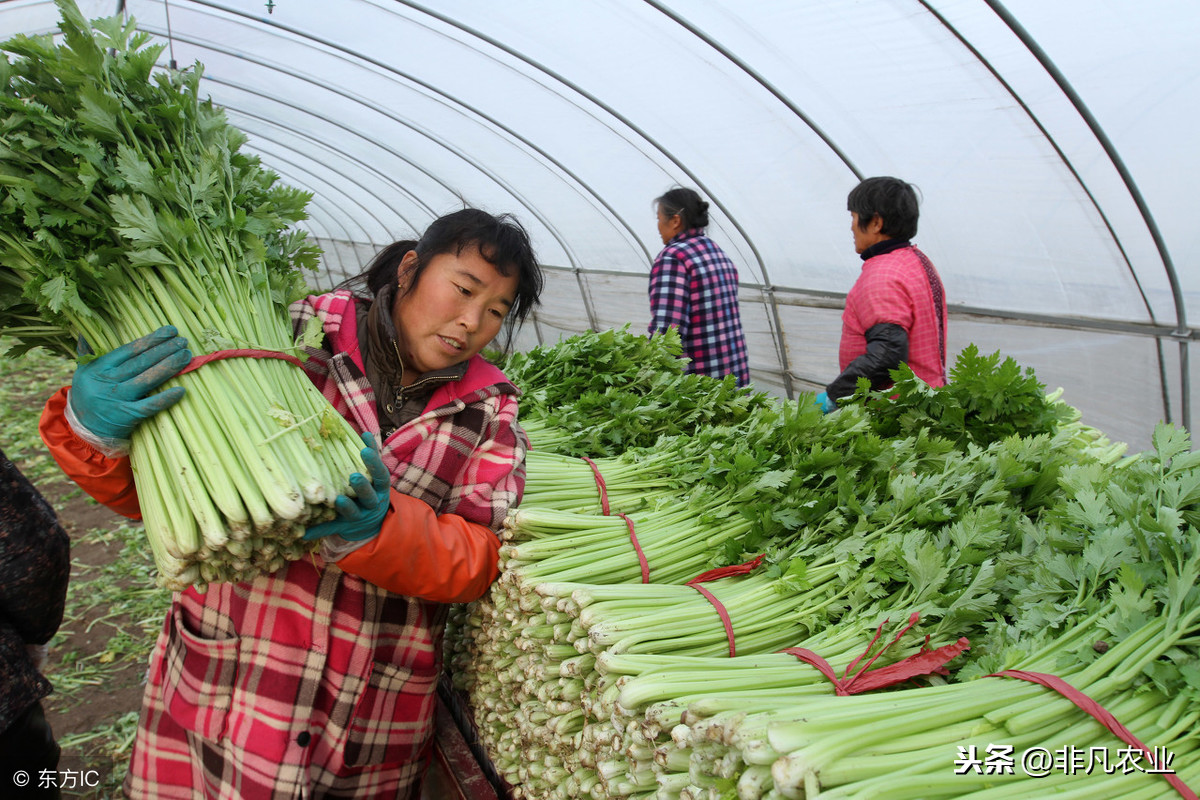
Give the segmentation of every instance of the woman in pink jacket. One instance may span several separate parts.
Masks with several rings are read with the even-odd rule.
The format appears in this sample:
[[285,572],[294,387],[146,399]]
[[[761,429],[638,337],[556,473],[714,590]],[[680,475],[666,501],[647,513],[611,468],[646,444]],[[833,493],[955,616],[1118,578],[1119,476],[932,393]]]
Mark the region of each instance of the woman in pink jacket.
[[933,388],[946,384],[946,337],[947,321],[946,296],[942,280],[929,258],[910,241],[917,233],[919,214],[917,193],[912,185],[899,179],[885,176],[865,179],[849,193],[847,201],[855,250],[863,261],[862,272],[846,297],[839,354],[840,373],[815,399],[826,413],[837,409],[837,401],[856,392],[858,378],[867,378],[875,391],[892,386],[891,371],[906,363],[916,376]]
[[[370,445],[363,452],[370,476],[351,476],[356,499],[337,498],[338,519],[307,529],[306,538],[321,540],[320,558],[295,562],[249,582],[212,584],[203,595],[192,588],[176,594],[154,653],[125,790],[133,798],[408,798],[416,795],[428,756],[446,605],[480,598],[498,574],[498,529],[523,490],[526,438],[517,423],[517,389],[478,353],[504,329],[510,334],[537,302],[543,281],[525,231],[511,219],[468,208],[436,220],[418,242],[397,242],[380,253],[362,277],[331,293],[302,299],[290,309],[297,333],[315,316],[326,334],[322,347],[308,348],[304,368],[315,384]],[[139,511],[128,457],[94,445],[126,438],[139,421],[178,400],[181,389],[153,393],[191,358],[175,329],[165,328],[78,368],[72,385],[51,398],[42,419],[42,436],[66,472],[102,503],[136,518]]]

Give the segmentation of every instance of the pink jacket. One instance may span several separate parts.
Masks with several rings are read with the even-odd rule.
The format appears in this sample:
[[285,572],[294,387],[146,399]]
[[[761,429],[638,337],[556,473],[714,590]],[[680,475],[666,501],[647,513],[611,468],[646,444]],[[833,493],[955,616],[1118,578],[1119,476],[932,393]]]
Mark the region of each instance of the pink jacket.
[[864,262],[860,276],[848,294],[843,315],[842,336],[839,351],[839,369],[844,371],[852,361],[866,352],[866,332],[876,324],[891,323],[903,327],[908,336],[909,348],[907,363],[916,375],[932,387],[946,384],[946,370],[944,334],[947,322],[944,304],[939,318],[929,277],[922,262],[928,260],[916,247],[908,246],[870,258]]

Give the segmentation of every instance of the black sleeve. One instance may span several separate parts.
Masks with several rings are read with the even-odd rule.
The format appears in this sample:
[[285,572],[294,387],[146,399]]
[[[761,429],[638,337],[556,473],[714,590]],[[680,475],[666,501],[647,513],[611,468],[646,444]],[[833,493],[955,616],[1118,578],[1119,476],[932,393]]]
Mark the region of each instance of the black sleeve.
[[847,367],[826,389],[829,398],[835,400],[852,395],[855,391],[858,377],[869,378],[873,389],[885,388],[891,384],[890,371],[896,368],[908,358],[908,336],[904,328],[894,323],[880,323],[866,330],[867,352],[850,363]]
[[53,636],[62,620],[69,573],[69,538],[50,505],[8,458],[0,451],[0,620],[15,630],[27,644],[43,644]]

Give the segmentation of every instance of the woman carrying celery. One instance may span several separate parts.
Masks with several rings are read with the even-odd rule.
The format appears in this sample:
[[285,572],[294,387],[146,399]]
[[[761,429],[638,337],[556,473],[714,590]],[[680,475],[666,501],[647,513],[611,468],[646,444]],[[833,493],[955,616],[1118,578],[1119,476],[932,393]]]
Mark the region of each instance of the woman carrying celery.
[[[478,353],[503,329],[510,336],[540,297],[542,279],[528,237],[517,222],[472,208],[438,218],[417,242],[398,242],[382,250],[365,273],[336,291],[297,302],[290,308],[298,337],[315,316],[325,334],[322,346],[306,346],[305,371],[342,416],[364,436],[367,472],[350,476],[350,491],[336,499],[337,518],[308,528],[304,538],[320,540],[319,555],[243,583],[211,583],[203,594],[193,587],[176,594],[154,653],[125,790],[132,798],[415,797],[427,762],[446,605],[480,598],[497,575],[498,529],[523,490],[526,437],[517,424],[517,389]],[[139,508],[127,457],[106,455],[88,442],[127,440],[138,423],[177,401],[183,389],[153,392],[191,359],[185,343],[169,326],[79,367],[71,386],[52,397],[43,416],[42,435],[62,467],[93,497],[134,518]]]

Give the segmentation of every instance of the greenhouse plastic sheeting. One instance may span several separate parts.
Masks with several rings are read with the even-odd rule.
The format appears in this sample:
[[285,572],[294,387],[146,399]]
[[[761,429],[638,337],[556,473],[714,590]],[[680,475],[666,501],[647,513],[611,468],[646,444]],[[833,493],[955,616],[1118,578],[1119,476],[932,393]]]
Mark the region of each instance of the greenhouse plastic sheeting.
[[[712,203],[710,234],[738,263],[753,382],[784,397],[818,389],[835,376],[840,307],[861,266],[851,244],[845,194],[864,176],[894,175],[915,183],[923,196],[918,243],[939,268],[951,303],[950,351],[972,344],[1013,356],[1114,439],[1145,447],[1157,419],[1189,424],[1195,405],[1187,353],[1200,290],[1191,194],[1200,156],[1191,144],[1200,100],[1200,7],[1192,0],[1009,0],[858,0],[590,0],[586,2],[443,0],[275,0],[271,2],[85,2],[79,4],[89,17],[126,13],[165,44],[162,66],[204,64],[204,89],[250,137],[248,147],[285,180],[314,194],[306,227],[325,251],[314,285],[325,288],[360,270],[381,245],[419,233],[435,216],[466,204],[513,213],[529,230],[550,278],[542,306],[519,340],[526,347],[586,329],[649,323],[646,285],[650,262],[659,249],[652,199],[674,185],[693,186]],[[50,1],[0,1],[0,32],[54,33],[59,14]]]

